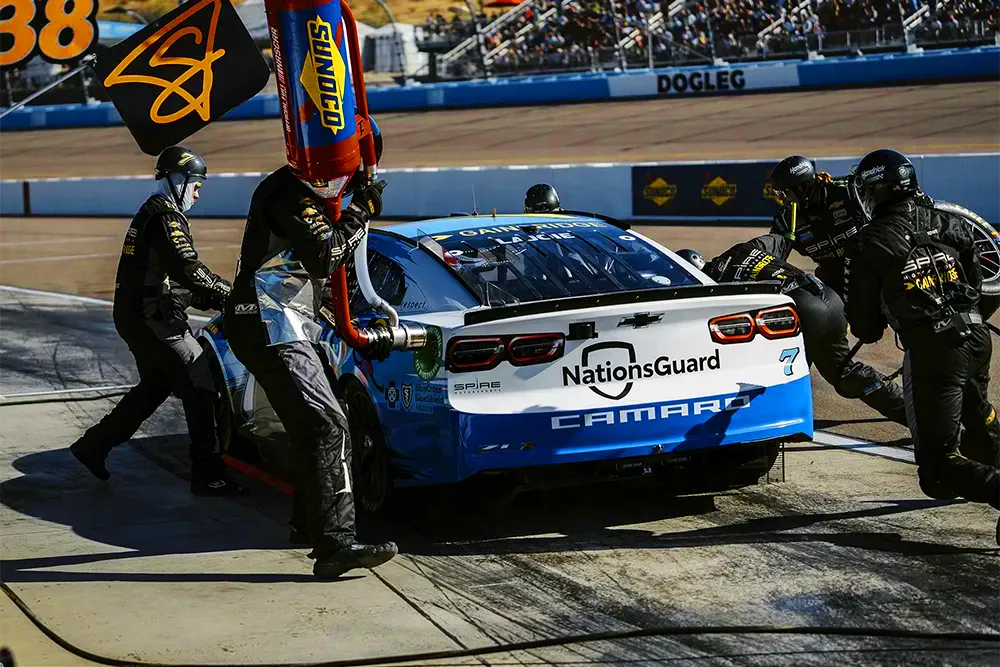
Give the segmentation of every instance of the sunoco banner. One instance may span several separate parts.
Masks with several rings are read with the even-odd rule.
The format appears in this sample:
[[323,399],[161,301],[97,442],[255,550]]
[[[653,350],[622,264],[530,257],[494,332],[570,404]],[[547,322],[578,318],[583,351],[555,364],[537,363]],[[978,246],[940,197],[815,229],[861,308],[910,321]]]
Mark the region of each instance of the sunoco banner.
[[771,163],[721,163],[717,164],[688,164],[632,167],[632,212],[634,217],[682,217],[705,218],[730,217],[772,217],[780,208],[769,183]]

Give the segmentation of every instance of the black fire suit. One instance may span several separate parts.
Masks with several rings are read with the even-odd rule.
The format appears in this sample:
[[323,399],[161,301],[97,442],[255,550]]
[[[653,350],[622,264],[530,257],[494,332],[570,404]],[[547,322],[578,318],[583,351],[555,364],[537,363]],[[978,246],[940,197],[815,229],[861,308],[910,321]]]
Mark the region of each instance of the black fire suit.
[[1000,508],[1000,471],[997,467],[1000,450],[1000,424],[987,396],[991,350],[990,334],[977,309],[981,279],[979,262],[970,228],[957,216],[933,210],[926,202],[912,199],[875,208],[874,218],[850,248],[846,267],[847,315],[853,332],[865,343],[880,340],[887,325],[893,326],[904,348],[904,391],[911,432],[914,439],[921,488],[931,497],[946,498],[960,496]]
[[308,532],[315,548],[313,555],[318,558],[355,542],[355,513],[351,482],[351,446],[347,419],[310,337],[321,298],[319,284],[345,263],[366,232],[367,215],[353,204],[344,210],[338,223],[332,223],[323,212],[321,200],[285,166],[268,176],[257,188],[252,196],[233,293],[226,306],[225,324],[233,352],[259,382],[287,432],[297,460],[298,474],[292,524]]
[[753,240],[735,245],[706,265],[705,273],[718,282],[777,280],[783,282],[782,291],[793,299],[800,317],[808,361],[816,367],[822,377],[833,386],[840,395],[849,398],[857,398],[887,418],[903,425],[907,424],[904,401],[900,387],[894,383],[885,381],[885,376],[869,366],[859,362],[845,363],[850,353],[846,334],[848,329],[843,303],[839,295],[818,279],[776,257],[773,253],[777,250],[774,235],[764,235]]
[[805,206],[788,204],[782,208],[773,220],[771,234],[776,237],[770,254],[785,261],[793,249],[817,263],[816,276],[843,297],[843,262],[848,240],[859,232],[866,220],[864,210],[852,192],[849,177],[830,179],[828,175],[819,174],[815,194]]
[[188,306],[221,311],[231,287],[229,283],[209,270],[198,258],[187,219],[178,207],[161,195],[152,195],[140,208],[127,230],[117,271],[113,310],[116,329],[133,354],[138,368],[139,382],[101,421],[86,432],[79,442],[84,449],[100,452],[102,458],[114,447],[130,439],[142,424],[172,393],[181,399],[191,440],[192,485],[207,484],[225,477],[216,435],[214,410],[216,394],[207,356],[192,335],[185,310]]

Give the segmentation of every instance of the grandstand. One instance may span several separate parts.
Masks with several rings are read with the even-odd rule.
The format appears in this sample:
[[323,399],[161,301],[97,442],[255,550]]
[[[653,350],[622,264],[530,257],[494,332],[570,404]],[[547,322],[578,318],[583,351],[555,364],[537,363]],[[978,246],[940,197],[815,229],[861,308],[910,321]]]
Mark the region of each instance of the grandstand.
[[441,17],[429,17],[423,39],[435,43],[439,55],[436,69],[442,76],[454,79],[567,71],[590,71],[783,59],[796,59],[981,45],[999,42],[1000,7],[992,0],[752,0],[525,0],[493,21],[480,14],[476,19],[444,21]]

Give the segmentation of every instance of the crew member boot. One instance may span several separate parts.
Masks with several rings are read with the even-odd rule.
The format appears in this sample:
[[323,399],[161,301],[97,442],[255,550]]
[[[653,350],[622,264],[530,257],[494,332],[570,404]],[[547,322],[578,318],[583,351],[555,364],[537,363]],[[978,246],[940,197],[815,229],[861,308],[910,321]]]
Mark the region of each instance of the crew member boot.
[[387,542],[382,544],[370,545],[355,543],[342,547],[336,551],[321,555],[317,555],[313,570],[316,577],[322,580],[331,580],[336,579],[351,570],[359,568],[374,568],[391,560],[399,552],[396,544],[392,542]]

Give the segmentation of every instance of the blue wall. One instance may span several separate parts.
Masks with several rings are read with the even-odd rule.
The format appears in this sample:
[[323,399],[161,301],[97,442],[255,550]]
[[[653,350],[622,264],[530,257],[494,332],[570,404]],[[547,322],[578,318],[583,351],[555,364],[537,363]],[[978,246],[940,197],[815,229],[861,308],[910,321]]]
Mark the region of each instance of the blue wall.
[[[756,174],[722,171],[725,163],[711,162],[642,164],[638,169],[629,164],[442,168],[384,170],[382,174],[386,181],[384,216],[413,219],[447,216],[454,212],[473,212],[473,193],[480,214],[521,212],[524,191],[534,183],[549,182],[557,188],[565,207],[609,215],[620,219],[652,222],[705,224],[743,220],[765,223],[770,217],[746,214],[750,208],[759,207],[760,179]],[[50,179],[28,181],[32,215],[131,216],[154,187],[152,176],[112,178]],[[934,198],[950,201],[972,209],[993,224],[1000,224],[1000,199],[996,185],[1000,182],[1000,154],[911,156],[923,189]],[[737,186],[732,199],[715,207],[707,205],[709,215],[680,215],[668,206],[660,208],[644,205],[644,211],[636,212],[636,192],[641,202],[646,173],[651,169],[668,182],[686,188],[686,176],[693,172],[714,174],[729,173],[729,184]],[[209,178],[198,204],[190,213],[199,217],[245,217],[252,192],[265,174],[219,174]],[[23,214],[22,181],[3,181],[0,185],[0,214],[11,215]],[[817,158],[817,169],[843,176],[860,158]],[[745,162],[765,174],[774,162]]]
[[[618,73],[573,74],[509,78],[367,89],[371,112],[399,111],[462,107],[499,107],[518,104],[544,104],[681,95],[734,94],[751,91],[782,90],[975,79],[982,80],[1000,80],[1000,47],[991,46],[972,49],[935,51],[918,54],[893,54],[859,57],[839,57],[820,60],[647,70]],[[71,105],[22,108],[0,120],[0,131],[12,130],[120,125],[121,119],[111,103],[94,105]],[[256,96],[225,115],[226,119],[269,118],[280,116],[277,94]]]

